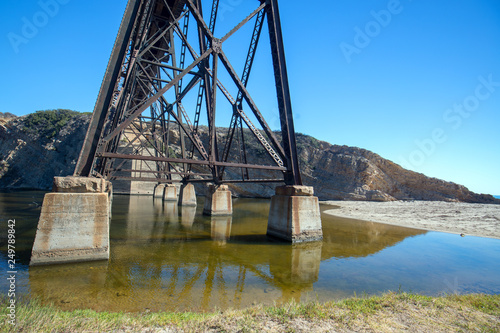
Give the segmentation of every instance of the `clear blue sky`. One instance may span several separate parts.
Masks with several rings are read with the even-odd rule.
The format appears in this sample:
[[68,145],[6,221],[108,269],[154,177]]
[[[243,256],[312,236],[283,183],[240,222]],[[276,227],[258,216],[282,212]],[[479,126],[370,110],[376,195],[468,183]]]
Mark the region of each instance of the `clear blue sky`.
[[[366,148],[407,168],[431,176],[465,185],[472,191],[500,195],[500,0],[462,0],[446,1],[424,0],[329,0],[309,1],[310,7],[302,7],[303,1],[281,0],[280,5],[296,130],[335,144]],[[58,0],[3,0],[0,4],[0,56],[2,79],[0,83],[0,111],[23,115],[38,110],[65,108],[87,112],[92,110],[127,0],[96,1]],[[228,27],[239,9],[255,6],[252,0],[220,0],[226,5],[225,15]],[[267,109],[264,113],[275,129],[277,122]],[[269,63],[264,63],[264,68],[269,69]]]

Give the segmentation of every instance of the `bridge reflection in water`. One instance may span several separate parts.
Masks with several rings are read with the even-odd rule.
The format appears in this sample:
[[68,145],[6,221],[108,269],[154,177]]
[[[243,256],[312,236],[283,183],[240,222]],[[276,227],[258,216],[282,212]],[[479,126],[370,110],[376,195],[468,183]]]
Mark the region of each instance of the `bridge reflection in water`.
[[349,286],[350,272],[335,271],[331,261],[366,257],[392,246],[408,237],[426,233],[423,231],[323,216],[324,242],[292,245],[266,237],[267,217],[270,201],[235,199],[233,216],[223,217],[207,217],[200,214],[204,204],[199,203],[197,207],[179,207],[174,203],[154,201],[149,197],[139,197],[115,196],[113,206],[113,219],[111,225],[111,257],[109,262],[98,262],[45,267],[33,267],[29,270],[31,294],[55,303],[66,309],[85,308],[113,311],[178,310],[203,311],[217,309],[246,307],[257,303],[270,304],[292,300],[318,300],[323,301],[352,295],[353,291],[370,290],[366,285]]

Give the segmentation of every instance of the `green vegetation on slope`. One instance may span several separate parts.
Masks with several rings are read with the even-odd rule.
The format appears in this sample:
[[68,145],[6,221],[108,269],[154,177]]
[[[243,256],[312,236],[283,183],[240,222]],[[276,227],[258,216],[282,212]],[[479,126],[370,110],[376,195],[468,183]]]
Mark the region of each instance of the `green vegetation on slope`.
[[23,131],[32,135],[38,135],[42,138],[50,140],[58,134],[61,129],[69,120],[78,115],[82,115],[79,112],[65,109],[53,110],[37,111],[26,116],[23,121]]
[[42,305],[39,301],[26,299],[17,301],[16,327],[8,323],[7,311],[8,299],[4,296],[0,301],[0,314],[3,318],[0,322],[0,332],[32,332],[35,327],[37,332],[232,332],[294,332],[298,331],[319,332],[377,332],[400,331],[444,332],[457,331],[500,332],[500,295],[454,295],[443,297],[433,297],[401,293],[389,293],[382,296],[375,296],[367,298],[352,298],[336,302],[321,303],[297,303],[293,302],[278,306],[269,307],[259,306],[243,310],[229,310],[224,312],[207,314],[187,313],[117,313],[97,312],[89,310],[62,311],[53,306]]

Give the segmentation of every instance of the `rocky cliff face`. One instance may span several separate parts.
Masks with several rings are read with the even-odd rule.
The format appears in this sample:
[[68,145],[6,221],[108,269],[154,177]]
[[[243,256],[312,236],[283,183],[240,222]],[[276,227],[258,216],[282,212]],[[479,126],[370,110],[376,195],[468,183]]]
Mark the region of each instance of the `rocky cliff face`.
[[51,189],[54,176],[66,176],[73,173],[91,116],[82,114],[70,117],[64,124],[60,124],[49,133],[46,125],[34,123],[27,127],[27,117],[3,119],[3,123],[0,123],[0,188],[19,189]]
[[428,200],[474,202],[479,203],[500,203],[497,199],[490,195],[478,194],[471,192],[464,186],[438,179],[428,177],[422,174],[407,170],[396,164],[370,151],[354,147],[339,146],[320,141],[308,136],[299,135],[298,139],[299,145],[299,156],[301,160],[303,177],[305,182],[315,187],[317,195],[324,198],[381,201],[404,200]]
[[[381,201],[404,200],[435,200],[483,203],[500,203],[494,196],[473,193],[464,186],[429,177],[406,169],[369,151],[354,147],[332,145],[326,142],[319,141],[309,136],[299,134],[297,138],[298,150],[304,183],[315,188],[315,193],[321,200],[362,200]],[[26,128],[27,117],[5,119],[0,125],[0,188],[18,188],[51,189],[53,176],[64,176],[72,174],[84,139],[90,116],[80,114],[71,117],[52,132],[39,128],[35,131]],[[271,197],[274,193],[274,184],[230,184],[234,195],[249,197]],[[268,156],[255,146],[251,146],[249,154],[249,163],[259,163]],[[261,173],[253,176],[267,178],[271,176],[261,171],[252,171]],[[207,140],[206,132],[202,131],[202,140]]]

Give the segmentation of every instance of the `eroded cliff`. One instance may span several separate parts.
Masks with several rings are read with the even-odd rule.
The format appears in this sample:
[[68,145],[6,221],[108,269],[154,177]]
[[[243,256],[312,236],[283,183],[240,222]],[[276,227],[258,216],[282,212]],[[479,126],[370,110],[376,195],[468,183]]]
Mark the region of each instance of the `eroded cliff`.
[[[464,186],[438,179],[404,169],[398,165],[370,151],[354,147],[333,145],[298,133],[297,140],[299,156],[304,183],[314,187],[316,195],[323,200],[363,200],[380,201],[403,200],[435,200],[483,203],[500,203],[494,196],[473,193]],[[38,189],[51,189],[53,176],[64,176],[72,174],[82,145],[90,118],[89,114],[80,114],[65,110],[52,110],[62,111],[63,116],[45,117],[43,122],[28,116],[17,118],[2,118],[0,125],[0,188],[19,189],[23,188]],[[256,197],[269,197],[274,194],[274,184],[231,184],[231,188],[235,196]],[[250,147],[248,153],[250,163],[258,163],[267,158],[266,154],[261,150],[249,134]],[[201,136],[203,141],[207,140],[206,129],[201,128]],[[263,177],[270,176],[261,171],[253,171]]]
[[61,112],[67,116],[58,117],[54,119],[57,123],[48,124],[43,121],[37,121],[30,115],[23,117],[7,119],[0,127],[0,188],[17,189],[51,189],[54,176],[66,176],[73,173],[91,116],[65,110],[51,110]]

